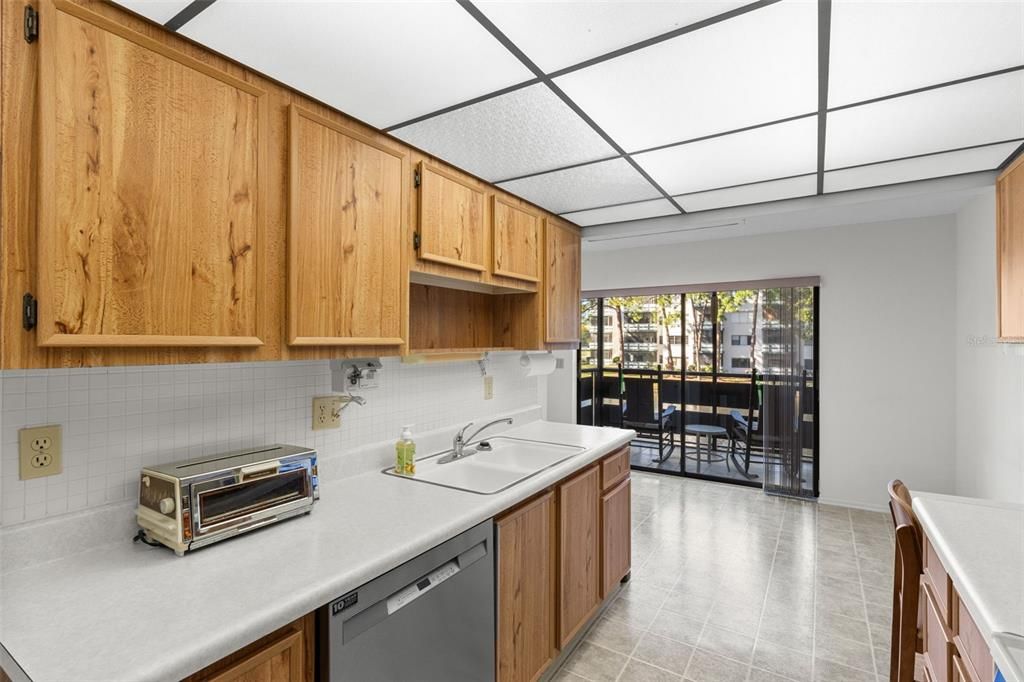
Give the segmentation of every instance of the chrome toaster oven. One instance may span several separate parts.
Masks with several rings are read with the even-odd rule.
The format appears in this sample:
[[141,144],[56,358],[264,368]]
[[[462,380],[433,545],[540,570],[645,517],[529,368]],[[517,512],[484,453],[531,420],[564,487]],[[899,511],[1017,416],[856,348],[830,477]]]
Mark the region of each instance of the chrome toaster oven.
[[319,496],[316,450],[288,445],[270,445],[259,448],[216,455],[197,460],[144,468],[141,474],[137,520],[146,537],[170,547],[180,556],[188,550],[197,548],[298,515],[309,513]]

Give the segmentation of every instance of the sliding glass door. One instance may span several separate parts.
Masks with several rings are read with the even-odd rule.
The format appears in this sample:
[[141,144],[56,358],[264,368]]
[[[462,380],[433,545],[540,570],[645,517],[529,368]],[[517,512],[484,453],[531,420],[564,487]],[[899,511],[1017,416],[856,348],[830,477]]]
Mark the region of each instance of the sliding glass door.
[[759,486],[784,494],[815,494],[817,469],[815,366],[817,288],[809,287],[747,288],[592,298],[583,300],[582,341],[579,359],[579,423],[633,428],[638,434],[631,451],[633,468]]

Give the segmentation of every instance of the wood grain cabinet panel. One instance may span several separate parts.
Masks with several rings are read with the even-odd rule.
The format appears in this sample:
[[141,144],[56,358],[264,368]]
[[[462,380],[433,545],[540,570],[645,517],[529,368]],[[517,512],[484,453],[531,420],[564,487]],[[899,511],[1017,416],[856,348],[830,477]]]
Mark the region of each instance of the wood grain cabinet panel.
[[558,485],[559,539],[558,565],[559,575],[558,642],[559,649],[567,645],[600,605],[601,599],[600,569],[601,549],[600,513],[601,491],[600,466],[594,466]]
[[288,325],[290,345],[379,346],[404,344],[403,301],[409,290],[400,253],[405,232],[407,156],[402,150],[292,105],[290,112],[290,179],[288,244]]
[[315,662],[315,614],[307,615],[231,654],[202,670],[187,677],[183,682],[313,682]]
[[419,182],[418,258],[476,272],[488,271],[487,256],[489,249],[488,235],[485,225],[485,193],[468,179],[426,162],[420,162],[418,166]]
[[264,342],[258,335],[262,249],[267,109],[264,91],[69,2],[47,0],[41,3],[39,114],[38,270],[39,344],[52,347],[199,346],[258,346]]
[[518,207],[495,193],[492,208],[493,274],[531,282],[540,282],[542,220],[539,215]]
[[498,620],[497,627],[497,679],[501,682],[528,682],[539,678],[555,655],[555,515],[554,494],[549,492],[496,520],[498,556],[497,585]]
[[558,220],[548,219],[546,223],[545,248],[546,269],[544,286],[545,328],[545,342],[550,343],[578,343],[580,338],[580,326],[581,254],[580,233],[576,227]]
[[924,655],[926,667],[933,682],[948,682],[952,676],[951,671],[953,650],[951,633],[945,622],[933,588],[928,581],[923,581],[924,591],[923,596],[927,601],[926,617],[924,631]]
[[997,256],[998,300],[998,335],[1001,340],[1024,342],[1024,154],[1016,159],[997,179]]
[[630,481],[627,477],[613,489],[602,496],[602,598],[606,598],[614,589],[617,583],[630,571],[631,559],[631,524]]

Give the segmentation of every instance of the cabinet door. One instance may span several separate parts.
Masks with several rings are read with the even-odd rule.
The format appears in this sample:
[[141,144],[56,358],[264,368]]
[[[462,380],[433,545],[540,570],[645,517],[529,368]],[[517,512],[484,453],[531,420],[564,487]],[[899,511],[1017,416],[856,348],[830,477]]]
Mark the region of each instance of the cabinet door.
[[631,557],[631,524],[630,481],[628,478],[602,497],[602,599],[607,597],[622,578],[630,571]]
[[493,246],[493,274],[531,282],[540,282],[540,257],[542,225],[540,215],[524,210],[495,194],[493,198],[492,218],[493,226],[492,234]]
[[559,531],[559,596],[558,647],[564,647],[587,621],[601,602],[600,567],[600,467],[594,466],[558,486]]
[[486,272],[487,235],[485,228],[485,195],[483,191],[458,175],[422,161],[419,165],[419,238],[418,255],[420,259],[457,267],[477,272]]
[[497,679],[501,682],[527,682],[537,679],[554,657],[555,613],[555,599],[554,494],[549,492],[502,517],[496,523],[498,538],[497,604],[498,608],[497,641]]
[[210,682],[302,682],[304,678],[304,649],[302,632],[292,632],[281,637],[238,661],[228,669],[210,679]]
[[997,181],[997,257],[998,301],[998,334],[1000,339],[1024,341],[1024,156],[1021,156],[1002,173]]
[[39,82],[40,186],[38,212],[38,342],[44,346],[68,347],[187,346],[260,346],[257,329],[263,283],[270,273],[259,272],[264,255],[262,205],[266,172],[267,104],[263,91],[69,2],[50,0],[41,3],[40,70]]
[[289,270],[288,303],[289,344],[331,346],[399,345],[403,343],[403,301],[408,288],[401,258],[404,231],[406,159],[404,152],[292,105],[290,116],[290,177],[288,254]]
[[545,319],[545,339],[547,343],[578,343],[580,330],[580,293],[581,255],[580,236],[576,227],[548,218],[546,229],[546,267],[544,291]]

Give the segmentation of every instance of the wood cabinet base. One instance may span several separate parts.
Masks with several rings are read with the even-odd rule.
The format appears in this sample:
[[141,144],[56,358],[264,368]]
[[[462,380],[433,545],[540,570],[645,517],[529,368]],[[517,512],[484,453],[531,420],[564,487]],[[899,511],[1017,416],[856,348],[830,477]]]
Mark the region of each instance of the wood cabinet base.
[[270,682],[313,682],[315,658],[315,614],[311,613],[268,635],[198,672],[186,678],[183,682],[247,682],[251,681]]

